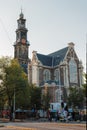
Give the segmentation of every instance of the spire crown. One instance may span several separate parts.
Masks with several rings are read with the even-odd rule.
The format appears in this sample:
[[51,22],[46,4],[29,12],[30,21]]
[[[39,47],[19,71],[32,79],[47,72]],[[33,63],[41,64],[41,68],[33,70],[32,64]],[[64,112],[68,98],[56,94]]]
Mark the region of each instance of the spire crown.
[[23,19],[24,17],[24,15],[21,8],[20,18]]

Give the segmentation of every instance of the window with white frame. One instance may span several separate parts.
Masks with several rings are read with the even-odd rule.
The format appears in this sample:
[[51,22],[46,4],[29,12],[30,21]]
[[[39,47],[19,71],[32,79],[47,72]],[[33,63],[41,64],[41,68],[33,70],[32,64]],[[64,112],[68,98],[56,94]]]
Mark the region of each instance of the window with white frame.
[[50,79],[50,70],[46,69],[44,71],[44,81],[49,81]]
[[77,65],[74,59],[72,57],[71,60],[69,62],[69,67],[70,79],[70,83],[77,83],[78,82],[77,77]]

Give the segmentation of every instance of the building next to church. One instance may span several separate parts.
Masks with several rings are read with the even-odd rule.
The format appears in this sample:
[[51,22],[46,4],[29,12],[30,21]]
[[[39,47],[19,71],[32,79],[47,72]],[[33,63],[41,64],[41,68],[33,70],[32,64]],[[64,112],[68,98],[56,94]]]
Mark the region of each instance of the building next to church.
[[46,92],[48,89],[50,96],[51,94],[50,102],[57,102],[66,101],[66,98],[69,93],[69,87],[74,86],[81,86],[83,82],[82,83],[82,78],[83,68],[82,63],[79,59],[75,51],[74,47],[74,43],[68,43],[68,46],[66,47],[51,53],[47,55],[38,53],[37,51],[33,51],[32,54],[32,58],[30,61],[28,55],[29,54],[28,49],[30,44],[29,43],[27,39],[27,31],[28,31],[25,25],[26,21],[26,19],[24,19],[24,16],[22,12],[21,13],[19,16],[19,17],[18,21],[17,19],[18,27],[16,31],[16,41],[14,45],[14,57],[18,59],[21,66],[24,68],[28,75],[28,79],[29,83],[33,83],[34,84],[38,87],[41,87],[42,89],[42,94]]

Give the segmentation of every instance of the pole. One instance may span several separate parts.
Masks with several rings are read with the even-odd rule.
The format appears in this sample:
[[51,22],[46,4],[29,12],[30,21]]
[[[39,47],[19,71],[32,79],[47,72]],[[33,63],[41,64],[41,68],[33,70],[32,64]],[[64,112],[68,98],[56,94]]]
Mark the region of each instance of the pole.
[[14,102],[13,113],[13,119],[15,122],[15,87],[14,89]]
[[[86,34],[86,75],[87,73],[87,32]],[[86,78],[86,80],[87,80],[87,79]]]
[[60,76],[60,69],[59,71],[59,101],[61,104],[61,87]]

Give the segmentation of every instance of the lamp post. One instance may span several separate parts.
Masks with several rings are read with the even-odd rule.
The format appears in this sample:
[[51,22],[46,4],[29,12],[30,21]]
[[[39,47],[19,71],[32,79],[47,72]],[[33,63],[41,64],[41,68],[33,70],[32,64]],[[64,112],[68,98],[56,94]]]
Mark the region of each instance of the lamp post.
[[59,100],[60,104],[62,101],[62,97],[60,96],[62,96],[61,83],[60,70],[59,71]]
[[14,89],[14,100],[13,111],[13,119],[15,122],[15,87]]

